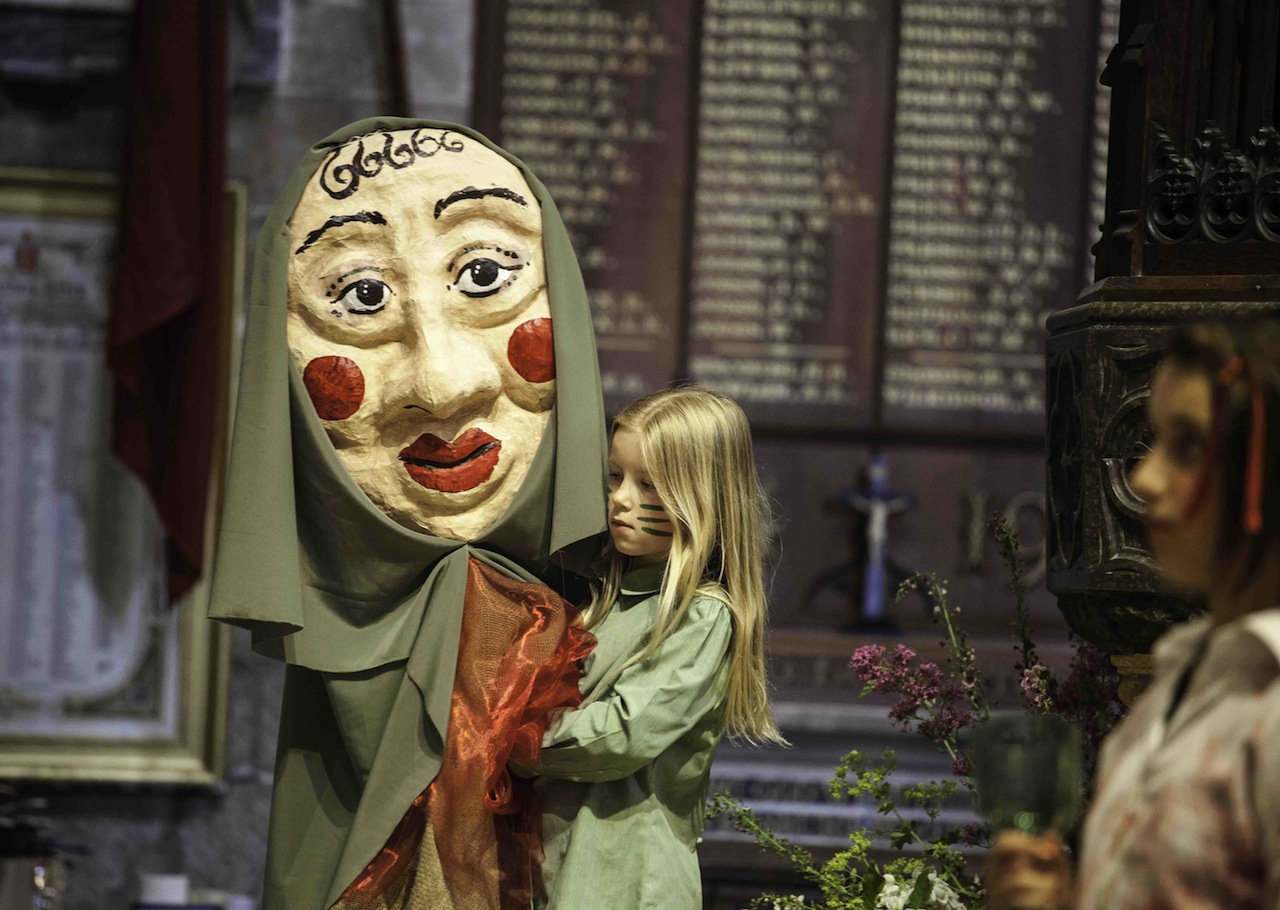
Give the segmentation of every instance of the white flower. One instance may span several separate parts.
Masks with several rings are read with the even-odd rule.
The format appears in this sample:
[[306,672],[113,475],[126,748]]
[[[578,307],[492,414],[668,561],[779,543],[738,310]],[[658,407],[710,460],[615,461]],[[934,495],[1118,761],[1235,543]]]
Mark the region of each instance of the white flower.
[[929,879],[934,884],[930,903],[930,910],[966,910],[955,891],[943,880],[939,878],[935,872],[929,872]]
[[[885,874],[883,885],[876,901],[876,910],[906,910],[906,903],[915,887],[918,875],[909,882],[899,882],[893,874]],[[929,910],[966,910],[953,889],[944,880],[939,879],[936,872],[930,871],[927,876],[932,885],[932,892],[928,906]]]
[[905,905],[911,890],[903,891],[894,874],[886,874],[876,901],[876,910],[905,910]]

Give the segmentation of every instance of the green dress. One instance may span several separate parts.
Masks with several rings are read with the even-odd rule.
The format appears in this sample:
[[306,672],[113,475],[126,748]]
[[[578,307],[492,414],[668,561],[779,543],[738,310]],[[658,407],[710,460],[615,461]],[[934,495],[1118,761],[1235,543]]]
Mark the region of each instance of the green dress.
[[581,707],[560,714],[547,729],[537,774],[542,775],[545,900],[538,910],[579,910],[592,907],[632,910],[696,910],[702,907],[699,869],[695,847],[702,828],[712,759],[722,735],[732,624],[729,608],[717,598],[697,594],[683,623],[648,660],[621,670],[623,664],[644,646],[656,615],[662,565],[635,570],[624,576],[619,601],[592,631],[598,638],[597,648],[587,659]]
[[[526,582],[547,571],[551,554],[578,548],[594,552],[605,526],[603,484],[606,444],[596,352],[586,293],[564,224],[541,182],[517,160],[464,126],[387,117],[354,122],[318,143],[300,163],[268,215],[258,241],[245,332],[243,362],[214,571],[210,617],[250,628],[256,651],[287,663],[267,856],[264,910],[321,910],[332,905],[382,847],[412,801],[436,779],[448,726],[469,558],[475,558]],[[481,142],[521,168],[541,207],[547,286],[555,329],[556,405],[526,479],[506,513],[480,538],[465,542],[438,538],[397,524],[367,497],[342,466],[293,363],[286,336],[290,219],[306,183],[334,150],[368,134],[419,127],[451,130],[465,141]]]

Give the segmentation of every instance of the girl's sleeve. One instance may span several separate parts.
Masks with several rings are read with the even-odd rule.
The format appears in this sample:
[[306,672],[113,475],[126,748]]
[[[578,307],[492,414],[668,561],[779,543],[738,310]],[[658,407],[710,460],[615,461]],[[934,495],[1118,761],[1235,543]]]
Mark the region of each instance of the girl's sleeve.
[[691,604],[687,618],[648,659],[625,669],[604,697],[581,708],[568,710],[553,719],[546,732],[537,773],[553,778],[590,782],[624,779],[647,764],[719,706],[724,696],[724,665],[731,639],[732,623],[728,607],[714,598],[699,597]]

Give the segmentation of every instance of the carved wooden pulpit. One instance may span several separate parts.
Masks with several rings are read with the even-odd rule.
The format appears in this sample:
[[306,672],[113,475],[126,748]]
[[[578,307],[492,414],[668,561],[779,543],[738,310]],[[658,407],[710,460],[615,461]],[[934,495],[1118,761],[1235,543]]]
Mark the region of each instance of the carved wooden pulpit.
[[1172,623],[1198,611],[1199,606],[1163,592],[1144,542],[1141,505],[1127,479],[1147,440],[1145,405],[1165,326],[1198,317],[1227,318],[1280,312],[1280,132],[1276,132],[1280,5],[1272,0],[1122,0],[1119,38],[1101,78],[1112,90],[1105,221],[1096,246],[1095,282],[1084,290],[1073,307],[1050,316],[1047,352],[1048,490],[1048,584],[1072,630],[1112,654],[1125,682],[1121,694],[1131,700],[1149,674],[1150,645]]

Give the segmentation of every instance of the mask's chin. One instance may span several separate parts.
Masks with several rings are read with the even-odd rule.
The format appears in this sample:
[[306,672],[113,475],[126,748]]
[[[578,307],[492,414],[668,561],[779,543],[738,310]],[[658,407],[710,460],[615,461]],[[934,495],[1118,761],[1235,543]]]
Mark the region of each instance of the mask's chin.
[[502,490],[479,507],[452,515],[436,514],[428,516],[405,516],[396,520],[409,527],[439,537],[461,541],[472,540],[483,536],[503,515],[513,497]]
[[517,466],[472,490],[454,493],[423,488],[409,478],[402,465],[397,461],[389,478],[385,467],[375,482],[369,477],[355,479],[376,506],[398,523],[412,530],[424,532],[439,537],[462,541],[476,539],[489,530],[502,516],[510,505],[527,473],[527,465]]

